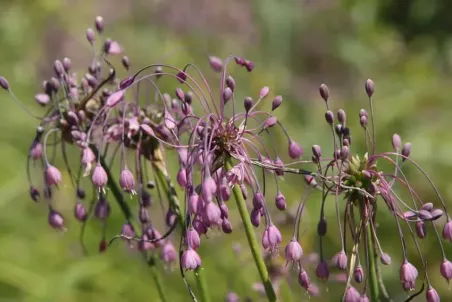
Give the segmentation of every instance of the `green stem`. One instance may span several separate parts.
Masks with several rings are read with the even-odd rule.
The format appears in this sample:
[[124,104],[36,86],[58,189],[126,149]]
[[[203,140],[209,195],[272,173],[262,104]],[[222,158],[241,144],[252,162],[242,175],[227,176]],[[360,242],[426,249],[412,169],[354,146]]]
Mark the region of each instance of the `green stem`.
[[368,264],[369,282],[368,282],[371,301],[376,302],[380,301],[379,288],[378,278],[377,271],[377,266],[375,249],[372,239],[371,241],[372,236],[372,232],[370,223],[368,222],[366,226],[367,233],[366,240],[366,246],[368,253]]
[[167,300],[165,296],[165,293],[162,280],[158,270],[157,271],[156,264],[156,260],[155,255],[151,255],[148,262],[153,278],[157,286],[157,288],[160,299],[161,302],[166,302]]
[[[170,202],[170,206],[177,216],[183,235],[185,232],[185,223],[183,214],[180,209],[180,205],[174,187],[168,179],[167,176],[163,170],[154,165],[155,172],[159,182],[163,186],[163,191],[167,192],[168,198]],[[203,270],[200,266],[195,272],[195,277],[198,289],[200,293],[201,297],[201,301],[206,302],[210,302],[210,297],[208,293],[207,283],[206,283],[204,274]]]
[[[274,290],[264,261],[260,252],[260,247],[257,241],[247,208],[246,203],[243,197],[240,189],[238,185],[234,185],[233,192],[236,202],[244,227],[245,231],[252,254],[257,268],[263,284],[265,289],[266,294],[269,301],[276,301],[276,295]],[[233,166],[230,157],[225,163],[225,167],[228,172]]]

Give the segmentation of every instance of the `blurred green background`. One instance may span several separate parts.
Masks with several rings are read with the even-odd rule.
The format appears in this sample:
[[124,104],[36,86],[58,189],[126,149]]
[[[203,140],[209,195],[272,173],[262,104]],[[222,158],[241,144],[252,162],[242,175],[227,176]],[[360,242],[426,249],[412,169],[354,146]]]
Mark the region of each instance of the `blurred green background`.
[[[133,70],[162,60],[180,67],[191,61],[205,71],[214,88],[219,78],[209,70],[206,58],[209,54],[225,57],[229,54],[241,55],[256,62],[255,72],[250,73],[234,68],[239,100],[248,95],[255,97],[264,85],[270,86],[272,95],[284,95],[284,105],[275,113],[296,140],[304,146],[308,159],[312,144],[322,145],[325,154],[331,154],[331,136],[323,117],[325,107],[318,94],[318,86],[323,82],[329,86],[332,98],[330,106],[335,109],[345,108],[352,130],[354,152],[365,151],[358,120],[359,109],[368,107],[363,82],[370,77],[376,84],[375,104],[378,151],[391,151],[391,135],[396,132],[413,144],[412,156],[432,177],[446,201],[452,197],[452,188],[450,184],[452,139],[452,104],[449,91],[452,80],[452,22],[449,16],[452,4],[446,0],[363,1],[353,0],[249,0],[212,1],[206,0],[109,0],[99,1],[77,0],[0,1],[0,74],[7,78],[16,94],[36,113],[41,110],[32,98],[41,88],[41,81],[52,75],[52,60],[68,56],[82,73],[90,60],[90,50],[85,39],[85,28],[92,27],[95,16],[102,15],[106,21],[106,36],[119,40],[131,60]],[[79,225],[72,218],[73,197],[68,178],[64,175],[67,185],[56,193],[58,208],[66,215],[68,231],[64,233],[53,231],[47,224],[47,208],[42,204],[35,204],[29,199],[25,170],[26,156],[37,124],[8,99],[8,95],[2,91],[0,125],[0,213],[0,301],[159,301],[152,275],[138,254],[117,243],[106,254],[97,254],[97,248],[101,230],[98,221],[89,221],[86,238],[89,256],[82,257],[78,243]],[[263,300],[251,287],[258,279],[238,218],[231,203],[234,232],[227,236],[218,231],[209,233],[209,239],[203,238],[200,253],[212,301],[223,301],[228,291],[234,291],[243,299]],[[384,278],[391,296],[401,299],[405,296],[398,281],[398,270],[402,256],[394,222],[382,205],[378,220],[381,245],[393,258],[393,265],[383,268]],[[295,274],[289,269],[280,289],[282,301],[338,301],[344,285],[338,282],[321,283],[315,280],[313,263],[308,267],[312,279],[320,288],[321,296],[309,298],[298,286]],[[421,248],[428,262],[429,277],[445,301],[452,298],[448,285],[439,274],[441,254],[431,227],[427,238],[421,241]],[[316,225],[319,214],[320,195],[313,195],[303,218],[301,243],[306,254],[317,251]],[[177,269],[167,270],[158,264],[169,301],[190,301]],[[340,250],[333,203],[328,202],[327,216],[330,226],[327,241],[326,258]],[[409,166],[406,173],[422,199],[439,204],[426,180]],[[282,188],[291,206],[295,206],[300,196],[301,178],[286,175]],[[108,230],[109,238],[119,232],[124,219],[114,204]],[[280,224],[284,245],[289,241],[292,227],[288,224]],[[414,245],[409,244],[410,261],[419,265]],[[162,226],[160,210],[156,208],[153,218]],[[452,258],[450,243],[444,243],[448,255]],[[239,257],[232,248],[240,244]],[[275,256],[273,261],[283,265],[282,259]],[[442,218],[437,224],[441,229],[444,222]]]

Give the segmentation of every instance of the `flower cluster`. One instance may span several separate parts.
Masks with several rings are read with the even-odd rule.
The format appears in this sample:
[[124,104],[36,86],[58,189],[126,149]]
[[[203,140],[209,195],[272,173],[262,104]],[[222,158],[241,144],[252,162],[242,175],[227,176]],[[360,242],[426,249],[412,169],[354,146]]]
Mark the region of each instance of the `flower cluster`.
[[[234,195],[251,247],[254,251],[254,233],[249,226],[258,227],[264,223],[261,247],[269,253],[275,253],[282,242],[281,232],[272,220],[266,190],[269,178],[278,190],[272,200],[276,209],[283,211],[288,207],[278,182],[285,173],[301,174],[306,184],[295,218],[293,234],[284,251],[285,259],[297,268],[299,284],[311,294],[318,293],[317,287],[311,283],[304,264],[299,232],[302,213],[313,190],[322,191],[321,210],[317,229],[320,247],[316,276],[323,280],[330,278],[330,264],[347,273],[344,301],[368,301],[367,294],[375,299],[375,290],[369,284],[360,292],[352,284],[352,279],[358,284],[375,282],[375,263],[369,255],[380,254],[382,264],[389,265],[392,259],[383,251],[377,236],[377,207],[387,209],[394,218],[401,241],[403,260],[400,270],[400,280],[404,290],[414,290],[418,274],[416,267],[409,262],[401,224],[406,224],[417,247],[419,239],[426,237],[426,224],[431,224],[437,236],[443,257],[440,272],[446,280],[452,279],[452,264],[446,259],[435,221],[446,215],[447,220],[443,230],[444,239],[452,241],[452,223],[439,193],[440,208],[422,200],[405,177],[401,167],[408,164],[420,170],[434,189],[438,192],[424,171],[410,158],[411,144],[403,144],[396,133],[392,140],[394,151],[377,154],[372,100],[375,85],[370,79],[364,84],[370,106],[370,114],[363,108],[359,113],[359,120],[366,142],[366,153],[353,153],[351,132],[344,109],[337,110],[337,123],[329,105],[329,89],[324,83],[320,87],[320,94],[326,105],[325,119],[333,134],[332,157],[324,157],[320,145],[313,145],[311,161],[299,161],[304,151],[290,136],[274,113],[284,103],[281,95],[270,97],[270,89],[264,86],[258,94],[238,100],[235,93],[237,84],[228,69],[234,65],[249,72],[254,70],[254,62],[233,55],[223,60],[213,56],[209,57],[210,66],[220,77],[218,89],[213,89],[204,75],[194,64],[188,64],[182,68],[164,64],[152,64],[132,73],[130,59],[124,55],[120,61],[128,75],[121,80],[110,61],[113,56],[122,55],[123,49],[117,41],[103,38],[104,20],[97,16],[94,29],[85,32],[94,55],[83,77],[76,73],[69,58],[54,61],[54,76],[43,82],[43,91],[35,95],[36,102],[47,110],[43,117],[28,112],[40,121],[29,149],[27,169],[31,198],[36,202],[43,198],[49,208],[48,222],[54,229],[65,229],[65,220],[57,208],[52,192],[64,182],[62,173],[55,163],[56,154],[60,154],[74,190],[74,217],[83,224],[92,215],[105,225],[110,215],[110,200],[115,199],[126,219],[119,236],[129,243],[136,241],[139,250],[144,252],[160,248],[161,260],[168,264],[180,260],[181,271],[198,269],[201,265],[201,257],[198,253],[202,235],[217,227],[227,234],[234,230],[229,218],[228,202]],[[323,239],[327,233],[327,221],[323,212],[330,200],[333,196],[342,248],[329,262],[325,257]],[[153,198],[159,198],[168,228],[163,235],[153,226],[149,211]],[[180,207],[168,166],[179,169],[174,178],[184,193],[184,206]],[[181,231],[180,259],[169,238],[179,224]],[[281,155],[272,142],[280,133],[287,142],[287,155]],[[75,169],[68,159],[68,146],[79,150],[80,158]],[[161,92],[159,82],[163,77],[172,80],[175,87],[173,91]],[[394,190],[397,185],[407,189],[412,202],[404,201]],[[440,301],[427,276],[428,289],[426,293],[428,301]],[[0,77],[0,85],[21,105],[5,78]],[[43,176],[40,184],[33,183],[31,168],[40,170]],[[90,205],[85,200],[85,187],[94,187],[94,197]],[[264,291],[271,297],[271,284],[263,276]],[[381,170],[379,162],[389,163],[394,169],[389,172]],[[166,158],[170,151],[177,155],[176,165]],[[314,167],[313,172],[295,167],[307,163]],[[99,246],[103,252],[108,245],[104,233]],[[423,270],[427,262],[418,248]],[[350,234],[352,246],[347,249],[346,234]],[[116,178],[112,171],[113,166],[120,166]],[[259,254],[254,252],[255,262],[259,262]]]

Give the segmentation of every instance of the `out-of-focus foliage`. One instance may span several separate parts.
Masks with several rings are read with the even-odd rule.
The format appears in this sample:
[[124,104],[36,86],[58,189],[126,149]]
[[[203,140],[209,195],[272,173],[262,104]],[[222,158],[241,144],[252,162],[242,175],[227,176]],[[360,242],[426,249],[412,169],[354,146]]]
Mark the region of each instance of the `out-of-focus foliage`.
[[[376,1],[326,0],[312,1],[242,0],[220,1],[197,0],[149,1],[130,0],[76,1],[37,0],[33,1],[1,1],[0,6],[0,73],[8,78],[16,94],[35,112],[41,111],[33,101],[33,94],[40,89],[42,79],[51,75],[51,64],[55,58],[71,57],[75,66],[85,66],[90,59],[90,50],[84,38],[86,27],[91,26],[95,15],[103,15],[107,23],[107,34],[121,41],[135,68],[163,61],[182,66],[187,62],[194,62],[216,81],[220,81],[208,69],[206,57],[212,54],[222,57],[232,53],[253,59],[256,63],[255,72],[248,74],[236,69],[235,76],[239,98],[257,95],[262,86],[268,85],[275,94],[283,94],[285,103],[276,114],[308,152],[313,144],[321,145],[325,153],[330,153],[332,142],[329,130],[323,119],[324,107],[317,90],[322,81],[329,85],[332,97],[331,107],[346,109],[353,130],[353,148],[365,149],[357,117],[360,108],[367,108],[363,82],[371,77],[376,84],[375,100],[378,149],[391,150],[390,138],[395,131],[413,144],[412,157],[421,164],[432,177],[447,201],[452,198],[452,189],[448,177],[452,169],[451,101],[448,89],[452,78],[448,62],[452,53],[448,1]],[[68,233],[58,233],[48,227],[46,206],[30,202],[25,173],[26,156],[36,124],[2,93],[0,127],[0,301],[157,301],[158,295],[151,274],[139,256],[118,243],[105,254],[96,253],[101,228],[94,220],[88,224],[86,240],[90,255],[82,258],[79,245],[79,225],[71,218],[73,201],[67,175],[63,175],[67,184],[57,192],[58,207],[68,218]],[[228,236],[212,234],[203,243],[200,252],[213,301],[222,301],[229,289],[244,297],[260,298],[251,287],[259,279],[250,258],[239,220],[234,220],[234,233]],[[398,279],[401,251],[393,220],[381,207],[378,232],[383,245],[393,258],[393,264],[382,269],[391,296],[403,294]],[[439,275],[440,254],[432,229],[422,247],[428,261],[428,271],[434,285],[446,300],[452,296],[445,281]],[[302,245],[306,253],[317,250],[316,226],[320,204],[313,197],[302,220]],[[159,264],[169,301],[190,301],[177,269],[169,273]],[[296,276],[291,276],[281,288],[283,301],[307,300],[308,296],[298,287]],[[287,176],[282,188],[293,207],[301,194],[299,177]],[[343,290],[343,283],[319,283],[321,291],[320,301],[336,301]],[[406,172],[424,199],[437,202],[430,187],[411,169]],[[109,227],[109,237],[119,232],[123,219],[118,208],[113,208],[113,219]],[[331,231],[327,240],[327,255],[331,256],[341,248],[337,234]],[[335,225],[333,204],[327,206],[327,219]],[[283,227],[284,244],[290,240],[291,226]],[[240,258],[234,254],[232,246],[241,243]],[[413,263],[416,256],[415,248],[409,244]],[[452,256],[451,244],[445,244],[446,252]]]

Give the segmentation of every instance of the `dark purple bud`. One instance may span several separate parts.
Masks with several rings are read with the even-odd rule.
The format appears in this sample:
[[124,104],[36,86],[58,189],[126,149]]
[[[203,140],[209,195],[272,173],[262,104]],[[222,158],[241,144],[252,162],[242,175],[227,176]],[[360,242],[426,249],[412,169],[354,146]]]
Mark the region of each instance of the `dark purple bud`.
[[187,183],[187,174],[185,169],[183,168],[181,168],[178,173],[177,176],[177,180],[178,184],[182,187],[185,187]]
[[426,226],[423,221],[417,221],[415,225],[415,228],[417,236],[422,239],[426,237],[426,235],[427,231]]
[[208,230],[206,225],[200,220],[199,219],[195,219],[193,222],[193,225],[194,229],[199,233],[197,234],[203,235],[201,234],[206,234]]
[[432,216],[430,212],[422,209],[418,211],[418,217],[422,220],[431,220]]
[[251,97],[246,97],[244,101],[244,107],[247,113],[250,110],[253,104],[253,101]]
[[232,226],[230,222],[227,218],[224,218],[222,221],[221,228],[222,226],[222,231],[226,234],[230,234],[232,231]]
[[95,24],[96,30],[100,33],[102,33],[104,29],[104,21],[102,16],[97,16],[95,19]]
[[223,68],[223,63],[221,59],[217,57],[213,56],[210,56],[208,57],[209,63],[213,71],[217,72],[221,72]]
[[223,92],[223,100],[225,104],[232,98],[233,93],[231,89],[232,88],[226,87]]
[[277,208],[278,209],[282,211],[283,211],[287,208],[287,204],[286,200],[284,196],[281,192],[278,192],[275,198],[275,204]]
[[51,227],[61,230],[64,229],[64,219],[62,215],[58,212],[54,210],[50,210],[49,213],[48,218],[48,222]]
[[344,297],[344,302],[360,302],[360,295],[356,288],[355,288],[352,286],[351,286],[346,289]]
[[325,116],[325,120],[326,120],[328,124],[332,125],[334,122],[334,115],[332,111],[328,110],[327,112],[326,110]]
[[253,197],[253,206],[254,208],[259,210],[263,208],[265,203],[265,199],[262,193],[258,192],[256,192]]
[[380,257],[380,260],[382,264],[387,265],[391,264],[391,257],[386,253],[382,253]]
[[444,239],[450,241],[448,242],[452,242],[452,221],[448,219],[448,220],[445,224],[443,228],[442,235]]
[[61,173],[56,167],[49,165],[48,165],[45,172],[45,177],[46,183],[48,186],[57,185],[61,183],[62,177]]
[[0,87],[4,89],[5,90],[9,90],[10,88],[10,87],[9,83],[5,77],[1,76],[0,77]]
[[248,60],[246,60],[244,64],[244,65],[248,72],[249,72],[253,71],[254,67],[255,67],[253,62]]
[[347,267],[348,262],[348,258],[345,252],[343,251],[341,251],[333,257],[333,262],[338,269],[341,270],[345,270]]
[[392,139],[392,145],[395,152],[398,152],[400,150],[402,142],[401,141],[401,137],[397,134],[393,134]]
[[322,84],[321,84],[319,88],[319,92],[322,98],[325,102],[327,102],[329,98],[329,90],[327,86],[328,85]]
[[301,156],[303,155],[303,150],[297,143],[290,139],[289,142],[288,152],[290,157],[293,159],[297,159]]
[[205,221],[210,225],[208,226],[213,226],[219,224],[221,221],[221,212],[217,204],[213,202],[207,202],[204,209],[204,215]]
[[193,228],[191,228],[187,230],[185,236],[185,243],[189,248],[196,249],[200,246],[200,237],[196,230]]
[[101,220],[104,220],[108,218],[110,213],[110,206],[108,202],[105,198],[101,197],[96,203],[94,209],[94,213],[95,217]]
[[442,210],[440,209],[435,209],[430,212],[432,216],[431,220],[433,221],[439,219],[444,214]]
[[130,68],[130,60],[127,56],[123,56],[121,60],[123,67],[127,70],[131,69]]
[[329,270],[327,262],[323,260],[321,260],[321,262],[317,265],[316,270],[316,276],[321,280],[322,280],[326,281],[329,277]]
[[29,191],[30,197],[31,197],[33,201],[38,202],[40,198],[40,193],[38,189],[32,186],[31,185]]
[[60,60],[56,60],[53,65],[55,73],[57,77],[61,77],[63,76],[65,72],[62,62]]
[[187,74],[183,71],[181,71],[177,73],[176,76],[179,82],[181,83],[185,83],[185,82],[187,79]]
[[429,302],[440,302],[440,297],[436,290],[432,287],[430,285],[426,293],[426,301]]
[[74,214],[75,218],[81,222],[86,221],[87,217],[88,219],[88,214],[86,209],[84,205],[82,203],[78,202],[75,205],[74,210]]
[[[411,143],[405,143],[403,147],[401,153],[404,157],[409,157],[411,152],[411,147],[412,147]],[[403,161],[407,158],[402,158],[402,162]]]
[[327,232],[327,222],[325,218],[326,217],[322,217],[319,222],[317,228],[317,232],[319,236],[325,236]]
[[99,188],[100,188],[104,187],[107,183],[108,181],[108,177],[106,172],[99,162],[94,169],[93,172],[92,176],[92,180],[93,184]]
[[321,147],[318,145],[313,145],[312,147],[312,151],[313,155],[317,160],[317,163],[320,158],[321,158],[322,154]]
[[409,291],[414,290],[415,286],[415,283],[418,276],[418,270],[412,264],[405,260],[400,269],[400,280],[402,284],[404,289]]
[[354,278],[355,282],[360,283],[362,283],[364,274],[362,266],[359,264],[358,264],[354,271]]
[[276,96],[273,100],[272,105],[272,111],[276,110],[282,103],[283,99],[281,95]]
[[[134,83],[135,78],[131,76],[130,76],[120,81],[119,85],[119,89],[123,90],[125,89]],[[111,95],[112,94],[108,95],[111,96]]]
[[233,92],[234,91],[236,86],[235,81],[232,76],[228,76],[226,79],[226,86],[230,88]]
[[269,93],[269,87],[265,86],[261,89],[259,96],[262,99],[267,97]]
[[440,272],[443,278],[448,282],[452,279],[452,264],[449,260],[445,259],[444,259],[440,266]]
[[226,203],[222,202],[219,206],[221,213],[222,218],[228,218],[229,216],[229,211],[227,206]]
[[374,92],[374,82],[370,79],[368,79],[365,84],[365,89],[367,94],[369,98],[372,97],[372,96]]
[[167,263],[171,263],[177,260],[177,253],[172,243],[170,242],[168,242],[164,244],[161,251],[161,255],[160,257],[163,262]]
[[343,109],[339,109],[337,113],[337,116],[338,120],[340,123],[345,125],[346,121],[346,114],[344,110]]
[[181,259],[181,265],[183,269],[188,270],[196,270],[200,265],[201,267],[201,261],[200,257],[196,251],[190,248],[189,248],[183,252]]
[[224,201],[228,201],[230,198],[231,192],[230,188],[227,184],[227,182],[225,182],[221,184],[219,188],[222,200]]
[[265,250],[269,250],[271,251],[276,250],[282,241],[282,236],[278,228],[272,224],[267,228],[266,228],[263,234],[262,241],[262,245]]
[[302,255],[303,255],[303,251],[301,246],[298,241],[297,241],[294,239],[292,239],[287,245],[285,248],[285,257],[287,261],[296,262],[300,260]]
[[259,227],[261,219],[261,213],[259,209],[253,208],[250,215],[251,222],[255,227]]
[[306,271],[302,269],[298,275],[298,281],[300,285],[301,286],[305,289],[307,290],[310,286],[310,280],[308,275]]
[[244,66],[245,64],[245,60],[243,58],[239,57],[234,57],[235,61],[237,65]]
[[147,190],[143,189],[141,191],[141,202],[144,207],[148,207],[152,205],[152,200],[151,196]]

